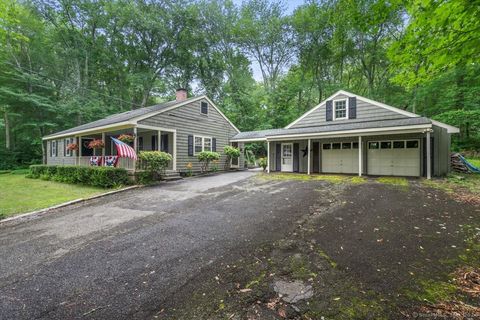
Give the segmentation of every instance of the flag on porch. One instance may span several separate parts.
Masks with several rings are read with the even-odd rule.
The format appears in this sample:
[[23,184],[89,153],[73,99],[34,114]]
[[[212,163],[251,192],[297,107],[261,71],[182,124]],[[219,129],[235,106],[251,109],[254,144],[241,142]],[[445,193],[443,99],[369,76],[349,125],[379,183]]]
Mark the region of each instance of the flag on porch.
[[131,158],[137,160],[137,155],[134,149],[127,144],[115,138],[111,137],[112,140],[115,144],[117,151],[117,155],[120,157],[124,157]]

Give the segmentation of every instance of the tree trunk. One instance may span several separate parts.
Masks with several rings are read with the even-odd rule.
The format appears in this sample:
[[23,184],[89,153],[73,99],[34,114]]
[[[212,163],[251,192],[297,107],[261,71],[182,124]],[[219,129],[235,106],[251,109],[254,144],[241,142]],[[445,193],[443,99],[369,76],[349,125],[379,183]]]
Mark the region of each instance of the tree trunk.
[[8,117],[7,110],[5,107],[4,112],[4,116],[5,134],[5,146],[7,150],[10,150],[11,148],[10,128],[9,118]]

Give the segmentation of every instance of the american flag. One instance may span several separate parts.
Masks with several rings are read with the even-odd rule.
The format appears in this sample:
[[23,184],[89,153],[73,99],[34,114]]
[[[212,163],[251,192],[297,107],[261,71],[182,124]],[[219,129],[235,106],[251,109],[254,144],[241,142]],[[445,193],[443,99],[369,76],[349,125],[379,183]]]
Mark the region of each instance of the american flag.
[[137,156],[135,150],[127,144],[115,138],[111,137],[112,140],[115,144],[117,151],[118,156],[120,157],[124,157],[131,158],[137,160]]

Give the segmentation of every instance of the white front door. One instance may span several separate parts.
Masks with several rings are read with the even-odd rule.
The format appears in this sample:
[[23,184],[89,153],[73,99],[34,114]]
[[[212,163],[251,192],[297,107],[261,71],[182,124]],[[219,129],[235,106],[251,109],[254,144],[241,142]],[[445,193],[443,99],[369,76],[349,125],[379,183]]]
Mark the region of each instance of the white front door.
[[281,157],[282,155],[281,167],[281,171],[284,172],[293,172],[293,144],[291,143],[282,143],[282,150]]

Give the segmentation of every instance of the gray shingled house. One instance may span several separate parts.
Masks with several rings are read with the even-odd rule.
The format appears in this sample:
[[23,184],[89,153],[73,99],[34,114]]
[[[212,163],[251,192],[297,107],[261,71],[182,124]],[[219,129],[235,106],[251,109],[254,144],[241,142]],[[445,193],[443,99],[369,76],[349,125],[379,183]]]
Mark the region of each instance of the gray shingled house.
[[374,175],[428,177],[446,175],[450,170],[450,150],[451,134],[459,132],[458,128],[357,95],[341,90],[318,105],[284,128],[269,130],[237,133],[230,141],[240,143],[262,141],[267,143],[268,157],[268,171],[316,173],[337,173]]
[[[193,166],[192,171],[200,171],[200,164],[195,156],[202,151],[218,151],[222,156],[218,165],[219,169],[223,169],[226,159],[222,149],[226,146],[232,144],[243,149],[243,143],[231,142],[231,138],[240,132],[207,96],[202,96],[187,98],[187,90],[179,89],[176,96],[176,100],[152,106],[112,115],[103,119],[82,125],[46,136],[42,139],[46,145],[46,163],[62,165],[89,165],[92,156],[115,156],[117,151],[111,137],[117,137],[122,134],[129,134],[135,137],[132,146],[136,151],[149,150],[158,150],[170,153],[173,157],[169,170],[175,172],[186,171],[189,163]],[[135,170],[136,166],[135,160],[128,158],[120,158],[117,166],[131,170]],[[106,144],[104,148],[95,150],[87,148],[88,144],[94,139],[101,139]],[[243,168],[244,164],[243,155],[231,164],[231,167]],[[67,145],[74,142],[79,146],[78,151],[67,150]]]

